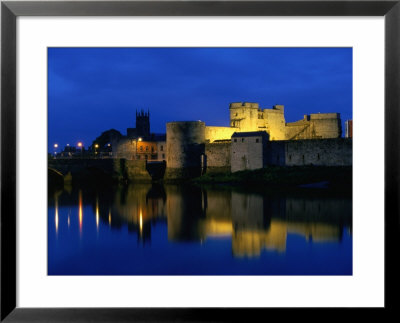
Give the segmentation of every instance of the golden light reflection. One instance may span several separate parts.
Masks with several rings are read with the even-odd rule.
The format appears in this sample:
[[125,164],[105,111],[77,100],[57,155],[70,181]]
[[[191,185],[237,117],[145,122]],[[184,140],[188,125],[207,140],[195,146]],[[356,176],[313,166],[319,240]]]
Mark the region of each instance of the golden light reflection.
[[280,252],[286,252],[287,228],[287,223],[279,220],[275,221],[273,220],[268,230],[256,229],[242,229],[234,233],[232,240],[232,248],[233,254],[237,257],[259,257],[263,249]]
[[68,215],[68,222],[67,220],[68,224],[68,229],[70,226],[70,215]]
[[140,208],[139,215],[139,222],[140,234],[142,234],[143,228],[143,218],[142,211]]
[[56,195],[55,200],[55,225],[56,235],[58,235],[59,218],[58,207],[58,198]]
[[109,226],[111,226],[111,210],[109,210],[108,221],[109,222]]
[[96,198],[96,226],[98,232],[99,229],[99,207],[98,198]]
[[83,216],[83,207],[82,196],[82,192],[83,191],[79,190],[79,230],[81,235],[82,233]]
[[231,236],[233,230],[232,225],[232,221],[226,220],[214,219],[210,219],[206,221],[206,230],[207,236],[214,237],[222,237]]

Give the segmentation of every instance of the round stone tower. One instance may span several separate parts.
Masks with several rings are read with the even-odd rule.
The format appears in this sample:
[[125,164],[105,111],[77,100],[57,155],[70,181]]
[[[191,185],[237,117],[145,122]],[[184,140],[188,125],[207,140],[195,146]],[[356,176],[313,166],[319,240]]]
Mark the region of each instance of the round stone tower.
[[166,128],[167,163],[166,178],[172,179],[175,178],[184,178],[200,176],[202,168],[202,155],[204,154],[205,134],[205,123],[200,121],[189,121],[185,122],[173,122],[167,123]]

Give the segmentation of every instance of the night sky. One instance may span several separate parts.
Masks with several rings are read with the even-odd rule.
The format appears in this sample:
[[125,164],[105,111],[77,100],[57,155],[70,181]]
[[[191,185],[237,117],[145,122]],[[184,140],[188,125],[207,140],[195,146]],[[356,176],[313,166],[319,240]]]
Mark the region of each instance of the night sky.
[[115,129],[126,135],[126,127],[135,128],[135,110],[149,109],[151,132],[164,134],[166,130],[165,122],[203,120],[207,125],[220,126],[229,126],[229,102],[258,102],[263,109],[278,104],[285,105],[286,123],[302,119],[304,114],[334,112],[341,113],[342,122],[352,118],[352,48],[48,48],[48,142],[49,152],[53,152],[54,142],[59,144],[59,150],[67,144],[74,146],[81,140],[87,148],[104,130]]

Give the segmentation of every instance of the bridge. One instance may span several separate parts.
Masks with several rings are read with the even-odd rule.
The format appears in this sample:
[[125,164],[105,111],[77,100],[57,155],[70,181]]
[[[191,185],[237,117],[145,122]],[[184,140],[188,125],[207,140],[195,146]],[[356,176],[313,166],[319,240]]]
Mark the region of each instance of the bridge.
[[49,184],[61,185],[61,183],[76,181],[85,181],[102,182],[121,181],[125,182],[134,181],[138,181],[149,182],[153,180],[161,180],[164,176],[166,165],[165,161],[159,161],[129,160],[118,158],[53,158],[48,160],[48,174]]

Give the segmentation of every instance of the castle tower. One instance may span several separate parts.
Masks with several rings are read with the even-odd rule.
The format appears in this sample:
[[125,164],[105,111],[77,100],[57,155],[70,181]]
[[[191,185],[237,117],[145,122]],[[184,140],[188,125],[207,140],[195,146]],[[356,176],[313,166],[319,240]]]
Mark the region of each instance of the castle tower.
[[143,137],[147,137],[150,136],[150,115],[149,110],[147,113],[142,110],[138,113],[136,110],[136,132],[137,136]]
[[242,132],[257,131],[258,129],[257,125],[258,117],[258,113],[259,107],[258,103],[239,102],[237,103],[231,103],[229,108],[230,110],[230,126],[233,127],[239,128],[241,133]]
[[274,105],[272,109],[264,109],[259,120],[258,129],[263,131],[267,131],[270,136],[270,140],[286,140],[286,135],[285,130],[286,124],[284,114],[284,105]]
[[196,177],[201,175],[202,163],[202,155],[204,155],[205,133],[205,123],[200,121],[185,121],[183,122],[171,122],[166,124],[166,135],[167,157],[167,162],[166,177],[171,179],[182,178]]

